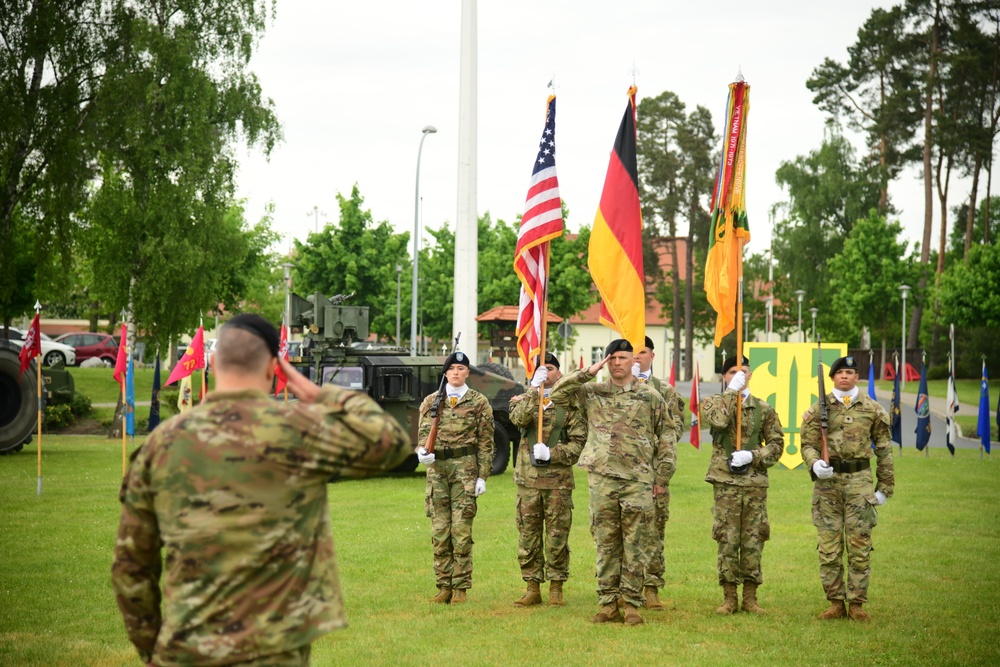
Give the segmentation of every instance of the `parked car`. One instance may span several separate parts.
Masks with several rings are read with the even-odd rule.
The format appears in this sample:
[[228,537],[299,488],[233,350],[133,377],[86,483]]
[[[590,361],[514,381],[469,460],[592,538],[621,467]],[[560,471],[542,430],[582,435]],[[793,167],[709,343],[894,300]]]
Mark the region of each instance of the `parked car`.
[[[76,355],[74,348],[70,346],[53,340],[42,332],[41,337],[41,353],[43,366],[51,366],[61,363],[66,366],[75,365]],[[27,331],[14,328],[9,328],[9,341],[21,348]]]
[[73,347],[76,353],[76,363],[79,364],[90,358],[98,358],[114,366],[118,351],[118,342],[116,337],[108,334],[89,332],[70,332],[57,337],[55,341]]

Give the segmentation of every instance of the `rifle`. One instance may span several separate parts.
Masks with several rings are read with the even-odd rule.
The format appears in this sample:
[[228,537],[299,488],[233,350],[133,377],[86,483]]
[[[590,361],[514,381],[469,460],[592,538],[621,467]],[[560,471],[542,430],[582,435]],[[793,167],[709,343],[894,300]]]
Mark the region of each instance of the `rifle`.
[[829,426],[825,387],[824,374],[821,347],[821,336],[817,335],[818,361],[818,383],[820,414],[821,450],[821,458],[825,463],[829,464],[828,441],[828,430]]
[[[429,414],[432,420],[429,434],[425,445],[425,449],[428,454],[434,453],[434,448],[437,436],[440,416],[440,410],[446,395],[446,388],[447,382],[446,377],[443,373],[437,393],[429,411]],[[455,338],[452,353],[457,349],[461,333],[460,331]]]

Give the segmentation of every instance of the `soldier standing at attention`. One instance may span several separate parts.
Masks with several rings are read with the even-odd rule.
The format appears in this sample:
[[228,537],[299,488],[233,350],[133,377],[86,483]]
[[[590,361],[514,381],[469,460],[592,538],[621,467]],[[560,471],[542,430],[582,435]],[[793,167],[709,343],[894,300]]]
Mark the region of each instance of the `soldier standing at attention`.
[[430,602],[459,604],[467,602],[467,590],[472,586],[472,524],[477,511],[477,497],[486,492],[486,480],[491,472],[494,449],[494,432],[493,411],[486,397],[465,385],[471,369],[467,355],[459,351],[453,353],[445,360],[442,370],[445,376],[447,397],[441,408],[434,453],[427,453],[426,445],[431,429],[430,409],[437,393],[426,396],[421,405],[418,435],[418,460],[427,467],[426,482],[426,514],[431,520],[435,575],[438,592]]
[[[408,434],[367,395],[330,385],[319,388],[278,357],[279,336],[272,324],[256,314],[236,315],[222,327],[211,363],[217,386],[200,405],[163,423],[134,454],[120,490],[121,516],[112,567],[112,585],[129,637],[145,663],[161,665],[217,665],[230,664],[309,665],[310,643],[329,631],[346,626],[328,514],[327,479],[349,468],[376,470],[410,447]],[[279,362],[299,403],[288,405],[268,397]]]
[[[741,370],[737,365],[737,356],[728,357],[723,367],[723,377],[728,386],[723,393],[710,396],[704,400],[701,409],[702,420],[710,426],[713,442],[709,468],[705,479],[714,486],[713,525],[712,536],[718,543],[718,568],[719,582],[724,592],[724,603],[715,610],[719,614],[732,614],[738,609],[737,586],[743,584],[742,611],[758,614],[766,613],[758,604],[756,593],[763,581],[761,564],[762,550],[770,535],[767,507],[768,469],[779,460],[784,447],[783,432],[778,415],[768,403],[751,395],[748,387],[751,376],[748,359],[744,356]],[[742,393],[740,450],[735,449],[737,392]]]
[[[587,427],[578,412],[552,402],[549,396],[551,388],[561,376],[558,359],[547,352],[544,365],[539,365],[531,381],[531,390],[510,400],[510,421],[522,429],[521,445],[518,449],[514,472],[517,496],[518,559],[523,580],[528,583],[526,593],[513,604],[519,608],[541,604],[540,584],[549,579],[549,605],[564,606],[563,583],[568,579],[570,555],[568,540],[572,522],[574,478],[572,466],[577,462],[587,437]],[[541,438],[537,434],[539,388],[543,388],[543,430]]]
[[[588,369],[575,371],[563,377],[551,390],[553,402],[578,406],[588,425],[587,440],[579,460],[580,467],[588,470],[591,528],[597,547],[598,604],[602,607],[592,620],[597,624],[623,620],[618,605],[621,599],[625,624],[638,625],[644,623],[637,609],[644,604],[642,588],[652,525],[654,497],[662,494],[675,470],[676,442],[674,427],[663,397],[632,376],[633,346],[627,341],[619,339],[608,345],[605,358]],[[607,363],[611,379],[605,382],[590,382]]]
[[[661,494],[654,499],[654,511],[655,515],[650,550],[644,581],[644,595],[647,608],[653,611],[662,611],[665,607],[659,598],[658,591],[665,585],[664,576],[665,570],[664,547],[665,525],[669,518],[669,506],[670,494],[668,484]],[[679,440],[683,432],[683,418],[684,402],[673,386],[652,375],[651,368],[655,355],[653,341],[646,335],[644,348],[635,354],[632,372],[640,383],[646,383],[657,391],[666,401],[668,412],[675,425],[676,432],[675,442]]]
[[[828,438],[829,464],[821,459],[821,432],[820,403],[815,403],[805,414],[801,432],[802,457],[814,480],[812,519],[817,529],[821,581],[831,606],[817,617],[826,620],[849,616],[852,620],[869,621],[872,617],[861,607],[866,603],[870,572],[871,532],[878,520],[876,506],[884,505],[893,494],[894,476],[889,417],[885,409],[856,388],[858,377],[856,361],[851,355],[837,359],[831,366],[830,373],[834,386],[833,391],[822,398],[827,403],[829,428]],[[846,590],[842,560],[845,544],[848,556],[848,576]],[[876,482],[874,486],[870,468],[872,455],[877,459]],[[845,610],[845,598],[850,607]]]

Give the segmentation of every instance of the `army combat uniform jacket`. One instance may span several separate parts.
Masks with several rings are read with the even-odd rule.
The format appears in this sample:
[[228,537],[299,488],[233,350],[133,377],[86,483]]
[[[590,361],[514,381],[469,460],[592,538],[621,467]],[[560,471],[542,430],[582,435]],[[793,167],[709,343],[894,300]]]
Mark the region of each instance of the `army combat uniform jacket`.
[[728,463],[730,456],[735,449],[735,416],[737,391],[727,389],[722,393],[709,396],[702,402],[701,413],[703,422],[710,426],[713,439],[712,454],[705,480],[710,483],[722,483],[738,486],[769,487],[768,469],[778,461],[783,451],[784,443],[782,426],[775,410],[766,402],[752,395],[743,403],[741,418],[741,449],[752,452],[753,460],[746,474],[734,474],[730,471]]
[[683,399],[673,386],[665,382],[654,376],[650,375],[646,384],[657,391],[663,397],[666,402],[668,411],[672,419],[675,423],[675,428],[677,435],[674,441],[679,441],[683,434],[684,426],[684,419],[683,415],[685,404]]
[[[494,450],[494,425],[492,408],[487,398],[479,392],[470,388],[454,407],[446,400],[442,402],[437,435],[434,447],[438,461],[446,460],[447,452],[457,455],[459,448],[468,448],[468,454],[476,456],[476,466],[479,478],[487,479],[491,473]],[[425,397],[420,406],[420,418],[418,432],[418,446],[424,447],[430,432],[432,419],[428,413],[436,397],[436,393]]]
[[384,460],[395,460],[412,446],[406,433],[368,395],[326,385],[314,404],[283,404],[256,390],[210,393],[203,404],[162,424],[133,456],[120,492],[122,509],[112,568],[112,586],[130,638],[144,661],[165,665],[201,665],[251,661],[303,647],[327,632],[346,625],[328,514],[327,481],[348,468],[378,470]]
[[[587,437],[587,427],[578,411],[550,402],[543,412],[543,438],[536,438],[539,397],[536,389],[521,395],[521,400],[510,400],[510,419],[512,423],[522,429],[524,434],[519,445],[514,471],[514,484],[531,488],[544,489],[574,489],[575,485],[572,466],[578,461]],[[550,447],[550,465],[539,467],[531,466],[530,454],[535,442],[543,442]],[[553,433],[554,428],[558,423],[558,431]]]

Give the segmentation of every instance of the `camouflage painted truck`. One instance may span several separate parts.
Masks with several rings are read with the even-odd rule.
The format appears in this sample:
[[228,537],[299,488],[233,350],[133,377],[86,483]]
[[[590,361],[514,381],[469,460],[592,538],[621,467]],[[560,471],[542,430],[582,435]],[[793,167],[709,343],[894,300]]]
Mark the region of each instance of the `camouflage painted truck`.
[[[24,373],[20,374],[19,347],[6,340],[0,339],[0,454],[13,453],[21,450],[31,439],[36,429],[38,401],[36,364],[40,359],[35,359]],[[44,406],[71,402],[74,391],[73,378],[65,368],[58,366],[42,369],[42,397]]]
[[[314,294],[305,299],[295,294],[290,294],[289,321],[293,331],[301,330],[304,338],[299,355],[290,358],[291,363],[320,385],[331,383],[368,393],[410,433],[412,443],[416,446],[420,404],[424,397],[438,390],[442,376],[443,356],[409,356],[408,350],[392,347],[381,347],[365,342],[369,334],[369,312],[367,307],[344,304],[347,298],[339,295],[329,299],[320,294]],[[509,419],[508,409],[510,398],[524,391],[507,368],[499,364],[487,363],[472,368],[467,384],[487,397],[493,409],[495,454],[492,469],[494,475],[503,473],[516,450],[520,435]],[[418,464],[415,454],[411,453],[394,464],[393,472],[412,472]]]

